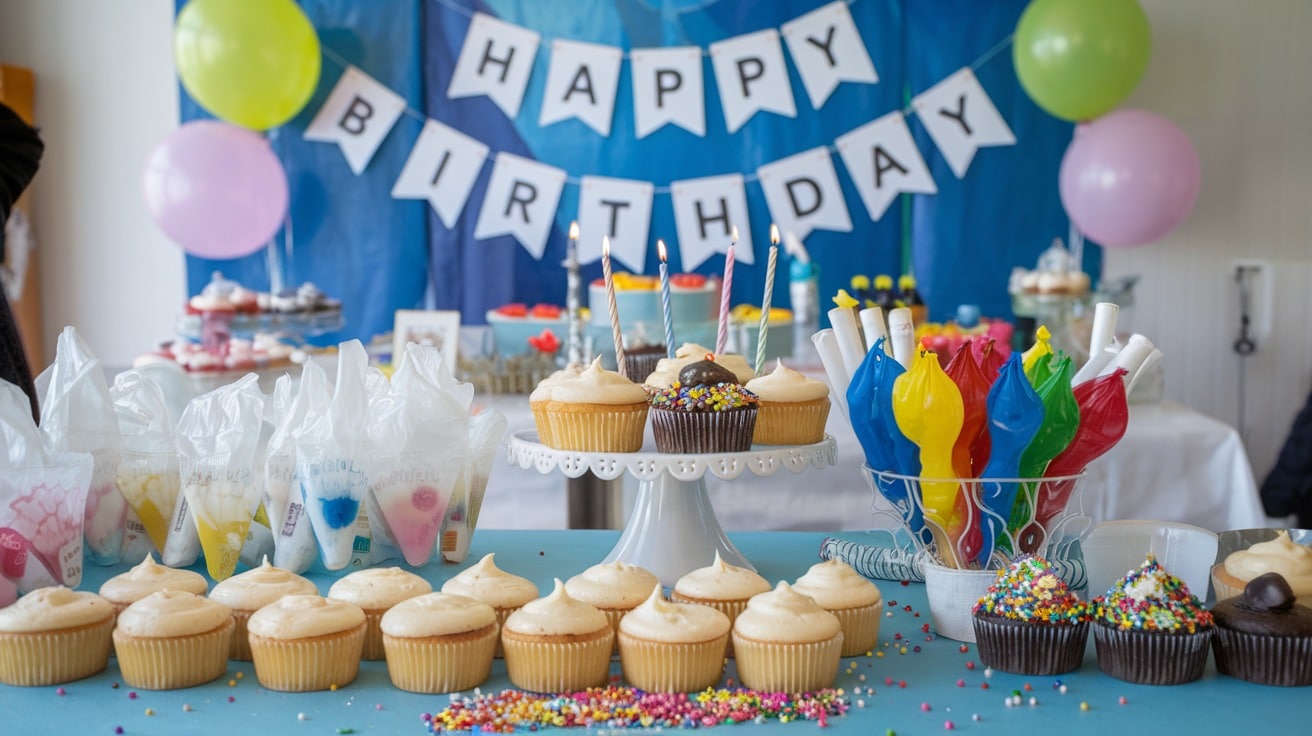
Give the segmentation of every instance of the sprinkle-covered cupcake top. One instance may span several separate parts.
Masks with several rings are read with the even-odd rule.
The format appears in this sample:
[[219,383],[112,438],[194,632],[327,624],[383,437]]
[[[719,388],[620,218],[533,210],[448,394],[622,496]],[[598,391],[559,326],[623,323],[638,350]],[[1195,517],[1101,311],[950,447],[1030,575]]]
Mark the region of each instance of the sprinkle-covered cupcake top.
[[754,407],[758,400],[757,396],[740,384],[728,383],[720,383],[712,385],[687,386],[677,380],[669,389],[657,389],[652,392],[649,401],[653,408],[667,410],[693,412],[720,412]]
[[1074,595],[1047,560],[1036,556],[1023,556],[1015,560],[1005,569],[999,570],[997,579],[975,605],[973,610],[976,614],[1029,623],[1064,625],[1074,625],[1089,619],[1089,606]]
[[1213,627],[1213,617],[1180,579],[1167,573],[1150,553],[1143,564],[1115,583],[1106,593],[1093,601],[1093,619],[1102,624],[1122,630],[1160,631],[1167,633],[1193,633]]

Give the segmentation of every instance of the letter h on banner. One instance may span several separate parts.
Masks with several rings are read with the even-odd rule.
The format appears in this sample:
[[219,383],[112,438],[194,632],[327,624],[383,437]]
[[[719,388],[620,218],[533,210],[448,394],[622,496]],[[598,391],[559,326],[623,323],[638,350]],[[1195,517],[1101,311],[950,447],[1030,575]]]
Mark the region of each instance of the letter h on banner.
[[487,95],[512,119],[517,117],[540,41],[540,33],[502,21],[482,13],[475,13],[472,19],[446,95],[452,99],[482,95]]

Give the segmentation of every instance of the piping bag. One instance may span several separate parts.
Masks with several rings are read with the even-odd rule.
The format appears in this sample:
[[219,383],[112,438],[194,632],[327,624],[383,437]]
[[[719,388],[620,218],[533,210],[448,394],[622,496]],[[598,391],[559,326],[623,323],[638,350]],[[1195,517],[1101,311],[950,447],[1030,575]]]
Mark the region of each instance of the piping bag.
[[[1071,386],[1071,377],[1073,373],[1072,358],[1062,355],[1051,375],[1036,390],[1044,405],[1043,421],[1033,439],[1022,454],[1019,468],[1020,478],[1038,478],[1043,476],[1050,461],[1068,447],[1076,434],[1080,423],[1080,411]],[[1039,484],[1026,484],[1026,492],[1018,496],[1011,511],[1008,529],[1015,535],[1028,526],[1033,519],[1032,497],[1037,492]]]
[[468,554],[497,450],[505,433],[507,421],[503,413],[495,408],[485,408],[470,419],[468,447],[460,478],[456,481],[456,489],[444,520],[440,547],[443,559],[449,562],[462,562]]
[[[893,393],[896,380],[906,372],[903,366],[894,358],[887,354],[874,365],[876,370],[873,380],[873,421],[882,423],[889,442],[885,451],[892,462],[891,471],[906,476],[916,476],[920,470],[919,448],[905,436],[898,426],[893,409]],[[908,526],[926,545],[932,541],[932,536],[924,524],[922,505],[910,496],[912,489],[907,481],[890,483],[890,489],[894,494],[889,500],[899,507],[905,505],[908,510],[906,515]]]
[[992,382],[984,376],[975,358],[971,340],[967,340],[946,367],[945,372],[957,386],[962,395],[964,414],[962,429],[953,447],[953,467],[957,478],[976,477],[987,459],[977,461],[972,454],[980,435],[985,432],[987,421],[987,397]]
[[171,412],[163,391],[159,384],[134,369],[117,374],[110,390],[122,438],[122,450],[116,476],[116,486],[136,516],[154,548],[162,554],[168,537],[171,518],[181,492],[181,481],[175,437],[176,418]]
[[[273,565],[300,574],[309,569],[318,556],[318,548],[305,507],[296,473],[296,454],[295,435],[317,420],[331,403],[332,389],[323,367],[312,359],[304,363],[296,392],[269,440],[265,465],[263,499],[274,537]],[[290,389],[290,376],[279,377],[275,391],[286,381]]]
[[1005,536],[1005,528],[1018,491],[1018,484],[1014,482],[988,481],[987,479],[1014,479],[1018,477],[1022,454],[1040,428],[1044,417],[1044,403],[1024,375],[1022,355],[1013,352],[990,390],[987,400],[988,418],[988,432],[991,438],[991,453],[987,464],[981,473],[980,526],[982,540],[979,555],[980,563],[987,565],[1000,539]]

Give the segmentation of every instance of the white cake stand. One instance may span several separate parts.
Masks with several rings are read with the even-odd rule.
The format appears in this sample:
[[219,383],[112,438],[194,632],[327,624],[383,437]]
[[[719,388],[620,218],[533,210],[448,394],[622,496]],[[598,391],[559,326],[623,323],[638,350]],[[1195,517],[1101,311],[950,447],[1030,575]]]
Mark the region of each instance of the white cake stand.
[[820,468],[836,464],[836,441],[830,436],[815,444],[795,446],[761,446],[745,453],[669,454],[655,452],[601,453],[557,450],[538,443],[536,430],[519,430],[508,438],[508,459],[513,464],[545,474],[558,471],[573,479],[589,471],[603,480],[612,480],[628,473],[641,480],[634,509],[619,540],[603,562],[622,561],[641,566],[656,575],[668,587],[689,571],[711,564],[716,552],[728,563],[754,569],[750,562],[733,546],[722,529],[711,504],[704,477],[708,471],[721,480],[733,480],[749,469],[756,476],[770,476],[783,467],[795,473],[810,467]]

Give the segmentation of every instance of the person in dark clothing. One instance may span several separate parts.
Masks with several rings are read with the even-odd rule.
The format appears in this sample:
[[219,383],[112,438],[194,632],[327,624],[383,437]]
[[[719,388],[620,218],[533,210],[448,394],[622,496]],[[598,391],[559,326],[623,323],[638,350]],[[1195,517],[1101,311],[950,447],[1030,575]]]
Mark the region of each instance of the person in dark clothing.
[[[4,225],[14,204],[30,182],[38,169],[44,146],[37,132],[8,107],[0,102],[0,262],[4,256]],[[19,386],[29,396],[34,419],[40,419],[36,391],[8,299],[0,284],[0,377]]]
[[1296,515],[1298,528],[1312,528],[1312,395],[1295,419],[1275,465],[1262,484],[1260,494],[1266,513],[1270,516],[1280,517]]

